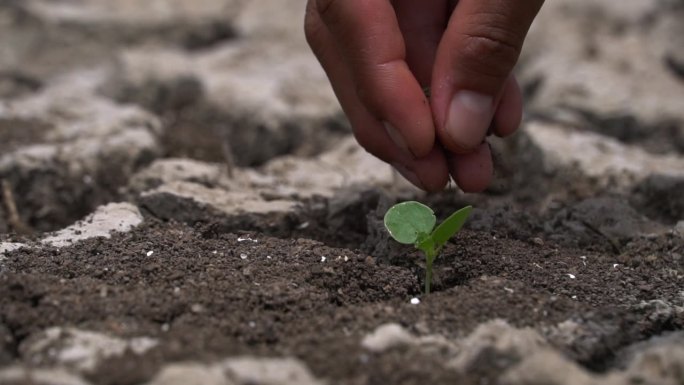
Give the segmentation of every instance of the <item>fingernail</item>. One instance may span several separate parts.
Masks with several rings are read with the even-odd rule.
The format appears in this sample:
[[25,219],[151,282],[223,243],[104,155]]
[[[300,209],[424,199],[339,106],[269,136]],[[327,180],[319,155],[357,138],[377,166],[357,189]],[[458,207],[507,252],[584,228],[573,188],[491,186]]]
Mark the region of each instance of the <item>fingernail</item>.
[[477,147],[481,143],[487,132],[491,123],[493,115],[493,97],[470,91],[458,91],[453,98],[449,110],[446,123],[446,130],[449,135],[456,144],[466,150],[471,150]]
[[406,179],[416,186],[424,190],[426,189],[423,184],[416,174],[407,168],[403,165],[398,163],[392,163],[391,165]]
[[395,127],[388,122],[384,121],[383,124],[387,133],[398,148],[399,148],[407,154],[413,157],[413,155],[408,146],[404,138]]

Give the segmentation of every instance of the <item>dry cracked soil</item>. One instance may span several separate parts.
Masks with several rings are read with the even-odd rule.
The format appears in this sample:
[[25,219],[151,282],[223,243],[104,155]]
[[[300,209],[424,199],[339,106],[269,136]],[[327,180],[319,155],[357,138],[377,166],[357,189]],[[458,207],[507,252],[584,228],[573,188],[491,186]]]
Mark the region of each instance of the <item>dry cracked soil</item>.
[[[547,3],[531,31],[517,71],[527,99],[525,123],[516,136],[492,142],[497,164],[495,183],[483,194],[464,194],[453,188],[431,195],[417,191],[355,143],[326,78],[306,46],[301,28],[304,2],[218,0],[186,1],[26,0],[0,3],[0,384],[67,385],[443,384],[568,385],[684,384],[684,112],[684,2],[676,0],[603,2],[559,0]],[[417,251],[392,242],[382,224],[383,214],[394,202],[417,199],[433,207],[439,219],[468,204],[475,208],[464,229],[447,244],[435,265],[434,293],[422,295],[424,266]]]

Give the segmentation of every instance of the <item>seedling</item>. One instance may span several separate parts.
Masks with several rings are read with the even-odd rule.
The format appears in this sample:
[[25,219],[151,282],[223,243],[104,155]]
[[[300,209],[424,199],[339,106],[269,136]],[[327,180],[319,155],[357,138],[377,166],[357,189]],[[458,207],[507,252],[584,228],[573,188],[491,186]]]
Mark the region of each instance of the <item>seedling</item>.
[[441,249],[452,236],[459,231],[465,222],[472,208],[471,206],[467,206],[453,213],[435,228],[436,218],[432,209],[425,205],[415,201],[407,201],[395,205],[388,210],[384,217],[384,224],[392,238],[403,244],[412,244],[424,253],[426,261],[425,294],[429,294],[432,277],[432,266]]

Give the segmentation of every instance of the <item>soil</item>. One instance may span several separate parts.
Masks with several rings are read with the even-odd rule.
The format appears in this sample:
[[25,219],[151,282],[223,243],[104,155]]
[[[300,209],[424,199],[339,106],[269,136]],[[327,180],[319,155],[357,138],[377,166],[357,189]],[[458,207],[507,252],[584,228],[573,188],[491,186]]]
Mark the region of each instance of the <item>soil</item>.
[[[465,374],[446,364],[447,353],[437,349],[394,348],[377,355],[362,347],[359,341],[382,324],[398,323],[416,336],[440,335],[452,342],[467,336],[484,322],[502,318],[515,327],[532,327],[541,333],[568,321],[599,327],[594,335],[570,341],[548,340],[569,359],[595,374],[622,367],[623,358],[653,338],[684,330],[684,312],[659,312],[657,304],[683,305],[684,237],[672,229],[684,219],[683,178],[653,175],[627,191],[612,191],[570,170],[561,176],[537,171],[538,154],[511,151],[514,155],[501,161],[497,183],[484,194],[465,195],[452,190],[430,195],[383,190],[365,185],[329,198],[315,197],[302,201],[300,209],[275,217],[252,214],[232,216],[210,210],[176,214],[175,220],[146,206],[143,198],[127,195],[128,177],[115,167],[92,177],[91,184],[68,178],[56,171],[35,188],[16,188],[15,179],[29,180],[35,176],[0,175],[15,187],[14,196],[23,220],[35,233],[19,235],[8,221],[7,203],[0,197],[0,241],[36,243],[46,231],[57,230],[92,212],[100,204],[125,199],[139,206],[146,220],[131,232],[83,241],[69,247],[30,247],[0,254],[0,370],[15,364],[43,367],[53,364],[50,354],[29,363],[23,350],[34,335],[54,326],[73,327],[123,338],[152,337],[160,343],[143,354],[130,352],[105,359],[85,376],[94,385],[134,385],[151,380],[165,364],[187,361],[208,363],[238,355],[299,358],[315,375],[331,384],[495,384],[502,369],[496,359],[479,362]],[[139,89],[123,89],[108,97],[119,102],[134,103],[157,115],[163,123],[160,158],[183,157],[255,168],[282,155],[312,157],[334,147],[350,130],[339,116],[321,122],[321,131],[310,137],[294,122],[282,121],[271,138],[264,127],[253,127],[207,103],[197,79],[181,78],[170,84],[145,84]],[[446,245],[435,266],[432,295],[422,295],[424,269],[421,254],[391,241],[382,225],[382,214],[400,199],[419,199],[434,208],[439,219],[470,203],[475,208],[464,229]],[[589,129],[656,154],[680,156],[684,153],[683,123],[666,120],[652,126],[641,125],[633,116],[606,117],[579,110]],[[0,156],[30,144],[42,143],[47,126],[31,121],[0,121]],[[240,38],[232,28],[216,24],[196,31],[189,27],[167,38],[188,51],[210,49],[225,40]],[[10,99],[37,92],[49,82],[13,71],[0,71],[0,99]],[[111,38],[125,46],[164,38],[168,31],[145,31],[135,39],[120,31]],[[672,58],[668,68],[681,75],[681,63]],[[521,85],[531,96],[538,84]],[[536,112],[531,119],[552,119]]]
[[388,322],[398,322],[419,335],[427,330],[449,337],[465,336],[480,323],[495,318],[507,319],[515,326],[551,326],[568,319],[586,322],[612,320],[620,326],[620,332],[607,335],[601,343],[567,352],[571,357],[590,368],[603,371],[622,348],[669,330],[681,330],[684,318],[654,319],[633,310],[635,305],[654,298],[676,301],[682,286],[676,273],[684,270],[681,241],[669,235],[633,243],[619,255],[565,247],[543,241],[533,233],[519,239],[495,236],[496,231],[464,230],[446,247],[436,266],[434,292],[418,305],[410,304],[409,299],[420,294],[423,273],[419,255],[407,248],[370,255],[357,250],[327,246],[308,237],[281,239],[258,233],[219,231],[211,223],[184,224],[151,219],[132,233],[114,235],[111,240],[92,239],[67,248],[11,252],[0,277],[1,329],[8,329],[13,341],[9,351],[18,354],[19,344],[31,334],[53,325],[75,326],[119,336],[153,336],[163,343],[141,357],[130,354],[93,371],[91,380],[97,384],[137,384],[150,378],[163,363],[200,357],[209,360],[235,354],[272,355],[294,355],[307,363],[316,375],[347,384],[400,383],[482,383],[483,373],[463,376],[447,368],[434,368],[435,354],[400,350],[379,356],[369,355],[357,342],[371,329]]

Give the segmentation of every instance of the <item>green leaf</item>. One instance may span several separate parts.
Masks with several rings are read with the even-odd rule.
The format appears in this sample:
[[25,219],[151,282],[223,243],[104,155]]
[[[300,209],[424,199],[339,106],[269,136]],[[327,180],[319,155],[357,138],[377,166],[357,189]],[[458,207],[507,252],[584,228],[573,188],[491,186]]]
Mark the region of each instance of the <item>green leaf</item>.
[[384,223],[391,236],[397,241],[404,244],[414,244],[418,239],[421,234],[429,235],[436,223],[436,218],[432,210],[427,206],[415,201],[407,201],[395,205],[388,210],[384,217]]
[[432,234],[436,249],[441,248],[452,236],[460,230],[470,213],[472,208],[471,206],[467,206],[452,214],[437,227]]

